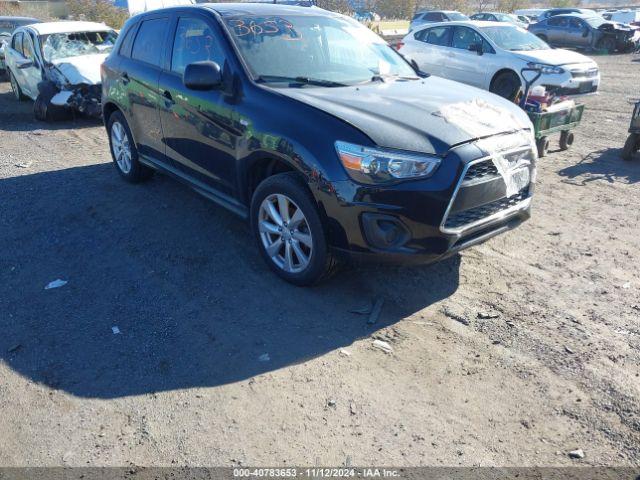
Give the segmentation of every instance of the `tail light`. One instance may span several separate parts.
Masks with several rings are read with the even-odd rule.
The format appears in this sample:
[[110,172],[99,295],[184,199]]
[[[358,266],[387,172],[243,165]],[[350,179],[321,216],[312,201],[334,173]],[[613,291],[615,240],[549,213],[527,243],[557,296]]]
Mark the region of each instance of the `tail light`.
[[404,45],[405,44],[401,41],[400,41],[396,43],[393,48],[397,49],[395,50],[400,50]]

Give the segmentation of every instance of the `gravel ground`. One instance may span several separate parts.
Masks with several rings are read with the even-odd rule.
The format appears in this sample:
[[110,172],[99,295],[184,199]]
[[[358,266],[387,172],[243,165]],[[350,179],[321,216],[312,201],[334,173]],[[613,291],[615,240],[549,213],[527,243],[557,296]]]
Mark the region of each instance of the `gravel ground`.
[[[640,161],[625,163],[619,158],[632,108],[626,99],[639,95],[640,62],[630,54],[597,58],[603,72],[601,95],[586,98],[587,110],[572,151],[552,153],[541,161],[532,219],[518,229],[439,264],[417,268],[352,268],[315,289],[299,289],[279,281],[263,264],[242,221],[162,175],[138,187],[122,182],[112,166],[102,125],[88,120],[44,125],[33,120],[30,102],[18,105],[5,82],[0,87],[0,412],[0,464],[5,466],[78,465],[339,465],[349,461],[355,465],[640,465],[640,234]],[[377,324],[367,325],[367,317],[351,312],[380,298],[385,302]],[[372,346],[375,339],[387,341],[394,350],[388,354]],[[69,282],[60,288],[44,290],[56,278]],[[568,451],[583,449],[584,459],[570,459]]]

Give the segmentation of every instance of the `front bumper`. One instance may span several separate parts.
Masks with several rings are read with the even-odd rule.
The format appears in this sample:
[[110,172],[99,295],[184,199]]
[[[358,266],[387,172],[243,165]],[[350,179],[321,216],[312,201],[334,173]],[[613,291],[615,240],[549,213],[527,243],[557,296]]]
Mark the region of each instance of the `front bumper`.
[[563,66],[565,73],[561,74],[553,74],[543,75],[535,84],[544,85],[546,89],[558,95],[580,95],[596,93],[600,84],[600,74],[597,67],[588,67],[567,65],[569,66]]
[[450,151],[433,177],[425,180],[405,182],[384,188],[360,185],[350,181],[334,182],[333,188],[337,202],[322,202],[328,218],[330,239],[334,251],[340,255],[356,259],[400,263],[431,263],[442,259],[516,227],[529,218],[535,178],[535,153],[530,145],[533,161],[526,167],[531,181],[526,186],[515,189],[505,178],[513,173],[496,167],[495,160],[473,144],[468,144]]

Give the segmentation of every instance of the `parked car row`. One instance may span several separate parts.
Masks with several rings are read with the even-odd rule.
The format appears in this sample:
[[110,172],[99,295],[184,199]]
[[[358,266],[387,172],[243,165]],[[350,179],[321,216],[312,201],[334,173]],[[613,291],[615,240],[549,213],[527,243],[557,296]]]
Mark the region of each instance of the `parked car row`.
[[[527,30],[509,22],[467,21],[426,24],[409,33],[398,53],[367,28],[348,17],[317,8],[265,4],[216,4],[168,8],[134,16],[119,34],[104,25],[75,22],[43,23],[16,28],[7,47],[7,63],[15,96],[36,99],[36,114],[47,119],[57,108],[102,114],[115,167],[126,182],[142,182],[159,170],[182,181],[200,193],[250,221],[258,248],[267,265],[283,279],[304,286],[328,276],[343,258],[360,258],[408,263],[436,261],[518,226],[529,217],[536,173],[537,147],[529,117],[511,101],[521,85],[520,69],[534,66],[544,71],[539,83],[568,92],[594,91],[600,82],[597,64],[577,53],[553,49]],[[452,79],[484,89],[471,88]]]

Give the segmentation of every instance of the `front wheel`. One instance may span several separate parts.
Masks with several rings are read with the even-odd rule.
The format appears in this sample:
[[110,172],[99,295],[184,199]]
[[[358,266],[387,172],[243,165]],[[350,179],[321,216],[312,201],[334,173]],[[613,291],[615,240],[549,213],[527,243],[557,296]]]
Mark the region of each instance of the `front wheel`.
[[625,143],[622,154],[622,158],[627,161],[631,160],[634,154],[640,150],[640,134],[630,134]]
[[598,44],[598,48],[604,50],[608,53],[614,53],[616,45],[615,39],[611,37],[606,37],[602,39],[601,39]]
[[511,71],[507,71],[499,74],[492,80],[489,91],[511,101],[515,101],[521,88],[521,83],[520,79],[516,73]]
[[536,143],[538,152],[538,157],[541,158],[545,156],[546,156],[549,146],[549,142],[550,144],[548,137],[542,137],[538,139],[537,139]]
[[12,72],[8,70],[12,90],[17,101],[23,101],[27,99],[27,97],[23,94],[21,89],[15,77]]
[[288,172],[269,177],[261,183],[253,194],[250,213],[252,229],[261,254],[268,265],[278,276],[291,283],[300,286],[311,285],[330,275],[334,271],[337,264],[328,247],[324,228],[314,199],[306,186],[296,173]]

